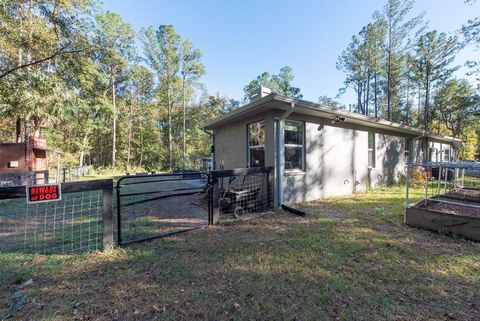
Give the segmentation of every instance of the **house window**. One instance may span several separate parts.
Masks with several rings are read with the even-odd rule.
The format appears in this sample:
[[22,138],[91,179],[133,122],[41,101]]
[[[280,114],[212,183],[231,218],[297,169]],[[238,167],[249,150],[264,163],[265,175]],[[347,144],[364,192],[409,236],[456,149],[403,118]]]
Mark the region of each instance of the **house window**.
[[372,168],[375,168],[376,166],[376,151],[375,133],[368,132],[368,166]]
[[265,164],[265,121],[260,121],[248,125],[248,163],[249,167],[263,167]]
[[304,123],[295,121],[285,121],[284,130],[284,144],[285,170],[304,170]]
[[410,160],[410,153],[412,152],[413,148],[413,143],[411,139],[406,139],[405,142],[405,150],[404,152],[405,158],[407,161],[408,163]]
[[444,152],[444,162],[449,162],[450,160],[450,151],[449,149],[445,149]]

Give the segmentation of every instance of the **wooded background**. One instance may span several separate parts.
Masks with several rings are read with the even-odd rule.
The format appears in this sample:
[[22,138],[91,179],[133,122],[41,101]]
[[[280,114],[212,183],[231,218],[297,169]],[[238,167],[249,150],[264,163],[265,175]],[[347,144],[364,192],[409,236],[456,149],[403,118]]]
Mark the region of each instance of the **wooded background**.
[[[245,97],[237,99],[207,92],[201,78],[206,72],[200,49],[177,33],[173,25],[148,26],[137,32],[116,13],[106,11],[95,0],[3,0],[0,4],[0,142],[24,141],[26,135],[36,134],[47,139],[49,149],[61,152],[63,166],[90,164],[96,167],[109,167],[123,171],[168,170],[198,166],[199,160],[210,155],[210,137],[202,131],[201,125],[246,103],[251,93],[260,86],[266,86],[278,93],[302,99],[301,88],[293,86],[294,74],[290,67],[284,66],[274,75],[264,72],[244,86]],[[370,116],[387,119],[466,140],[466,146],[459,155],[465,160],[479,159],[480,142],[479,99],[480,57],[465,62],[470,68],[470,74],[477,76],[475,83],[453,76],[458,67],[453,64],[456,53],[470,43],[480,50],[480,18],[476,17],[448,34],[428,29],[423,14],[408,19],[414,6],[414,0],[386,0],[385,6],[373,14],[372,19],[351,41],[339,56],[337,66],[347,77],[338,95],[353,89],[357,97],[356,102],[346,106],[327,96],[319,96],[319,102],[337,108],[342,108]],[[469,5],[470,1],[454,5]]]

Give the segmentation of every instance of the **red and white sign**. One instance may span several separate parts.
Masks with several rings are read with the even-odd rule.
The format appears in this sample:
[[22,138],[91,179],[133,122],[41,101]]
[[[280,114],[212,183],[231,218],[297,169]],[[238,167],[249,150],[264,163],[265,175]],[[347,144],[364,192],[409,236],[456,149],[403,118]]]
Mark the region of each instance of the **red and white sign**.
[[43,185],[37,185],[27,186],[27,202],[28,204],[44,202],[58,201],[61,200],[61,184],[45,184]]

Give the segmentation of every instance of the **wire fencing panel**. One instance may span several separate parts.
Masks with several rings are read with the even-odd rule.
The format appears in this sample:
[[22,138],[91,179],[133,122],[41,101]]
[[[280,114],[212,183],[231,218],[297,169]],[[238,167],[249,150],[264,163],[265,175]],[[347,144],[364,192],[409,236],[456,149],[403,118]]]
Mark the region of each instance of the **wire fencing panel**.
[[409,164],[407,174],[405,224],[411,226],[448,234],[459,235],[472,240],[480,241],[480,163],[466,162],[454,162],[448,163],[426,162]]
[[221,221],[244,216],[253,216],[267,211],[273,209],[273,182],[272,184],[273,167],[261,167],[257,168],[243,168],[231,170],[213,171],[210,173],[211,177],[210,185],[211,219],[210,224],[216,224]]
[[[480,202],[480,163],[420,163],[416,164],[410,164],[407,169],[408,173],[407,178],[407,195],[406,206],[412,205],[420,198],[422,204],[426,206],[429,204],[433,206],[446,208],[452,207],[446,204],[470,207],[478,207]],[[418,194],[422,195],[419,198]]]
[[208,225],[208,208],[206,188],[208,180],[205,173],[192,173],[158,174],[128,176],[124,177],[117,182],[117,199],[118,243],[122,245],[164,236]]
[[[111,218],[111,199],[112,181],[108,180],[62,184],[63,195],[61,201],[27,204],[26,199],[18,192],[18,198],[0,199],[0,251],[52,254],[64,254],[94,251],[103,249],[105,245],[111,244],[112,235]],[[8,194],[6,190],[0,190],[0,198],[6,198]],[[109,231],[110,235],[105,235],[105,231]]]
[[32,171],[17,173],[0,173],[0,187],[16,186],[21,185],[43,184],[47,184],[49,180],[49,170],[43,171]]

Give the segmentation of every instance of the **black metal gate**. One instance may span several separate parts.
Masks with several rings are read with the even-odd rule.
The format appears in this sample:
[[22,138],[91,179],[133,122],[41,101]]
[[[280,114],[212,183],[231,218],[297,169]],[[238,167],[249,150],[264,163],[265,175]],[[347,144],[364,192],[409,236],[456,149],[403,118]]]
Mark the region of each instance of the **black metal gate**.
[[116,188],[117,232],[117,243],[121,245],[148,240],[194,229],[217,224],[223,220],[248,216],[252,216],[269,211],[273,208],[273,167],[260,167],[258,168],[239,168],[231,170],[212,171],[208,174],[200,172],[125,176],[118,180]]
[[148,240],[207,226],[209,221],[209,215],[208,174],[201,172],[191,172],[187,173],[159,174],[125,176],[118,180],[116,188],[117,232],[117,243],[121,245]]

